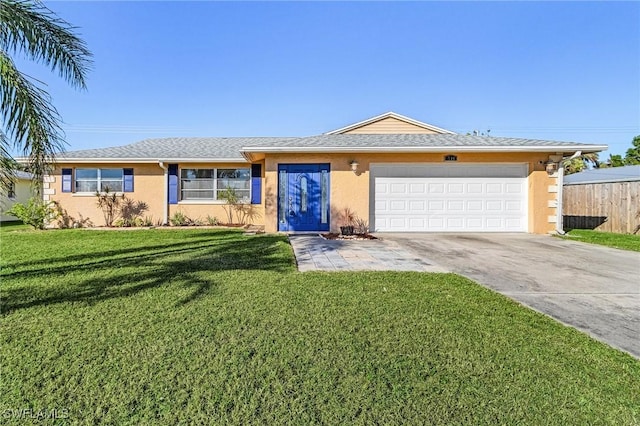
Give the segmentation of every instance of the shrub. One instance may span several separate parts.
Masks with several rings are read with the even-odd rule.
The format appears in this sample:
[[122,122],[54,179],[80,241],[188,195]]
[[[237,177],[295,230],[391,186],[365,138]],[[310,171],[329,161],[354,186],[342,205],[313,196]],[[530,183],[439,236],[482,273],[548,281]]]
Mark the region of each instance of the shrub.
[[98,199],[97,204],[102,209],[106,226],[129,227],[134,226],[143,226],[144,221],[141,217],[142,213],[148,210],[148,204],[142,201],[136,201],[128,198],[121,194],[111,193],[108,188],[103,192],[95,192]]
[[357,216],[353,222],[356,234],[360,234],[363,235],[368,233],[369,232],[369,228],[368,221]]
[[209,215],[207,215],[206,220],[207,224],[211,226],[216,226],[220,223],[217,217],[213,217]]
[[119,212],[122,196],[115,193],[111,193],[107,187],[104,192],[95,192],[98,199],[97,203],[98,207],[102,209],[106,227],[107,226],[112,226],[114,220]]
[[228,224],[233,224],[233,213],[236,209],[239,202],[239,198],[235,189],[227,186],[224,190],[219,193],[219,198],[225,201],[223,208],[226,211],[228,219]]
[[174,226],[185,226],[190,224],[191,220],[183,213],[179,211],[176,211],[170,219],[170,223]]
[[55,219],[58,215],[58,211],[53,203],[44,201],[38,198],[33,197],[28,200],[27,204],[18,203],[14,204],[7,214],[14,216],[20,219],[22,222],[31,226],[35,229],[44,229],[49,220]]
[[341,221],[347,226],[354,226],[357,216],[349,207],[345,207],[340,213],[339,216]]
[[141,201],[135,201],[126,197],[123,197],[122,202],[119,209],[119,213],[124,222],[124,226],[130,227],[131,226],[137,226],[135,227],[143,226],[144,222],[141,216],[144,212],[148,210],[148,206],[145,202]]

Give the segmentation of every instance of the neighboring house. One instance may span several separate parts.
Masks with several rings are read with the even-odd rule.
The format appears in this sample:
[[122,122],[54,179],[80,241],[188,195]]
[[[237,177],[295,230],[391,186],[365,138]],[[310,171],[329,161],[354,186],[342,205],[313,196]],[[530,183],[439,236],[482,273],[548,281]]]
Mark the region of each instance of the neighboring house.
[[0,198],[0,221],[12,221],[19,220],[15,217],[4,213],[9,210],[16,203],[27,203],[31,195],[31,188],[32,174],[21,171],[17,171],[16,173],[14,182],[8,190],[9,191],[2,191]]
[[595,229],[602,231],[621,233],[637,233],[640,228],[640,165],[634,165],[621,167],[594,169],[566,176],[564,180],[564,228],[569,229]]
[[45,199],[55,200],[72,216],[88,217],[96,224],[103,223],[94,193],[107,187],[150,206],[147,214],[165,223],[178,211],[194,219],[212,216],[224,220],[222,193],[226,187],[233,187],[251,209],[252,223],[264,225],[267,232],[288,231],[336,231],[345,221],[341,213],[347,208],[369,223],[372,231],[383,232],[433,231],[514,232],[549,233],[557,227],[557,174],[552,170],[564,156],[580,151],[584,153],[605,150],[607,146],[525,139],[461,135],[391,112],[320,135],[308,137],[200,138],[176,138],[150,139],[124,146],[68,152],[59,157],[54,174],[45,178]]

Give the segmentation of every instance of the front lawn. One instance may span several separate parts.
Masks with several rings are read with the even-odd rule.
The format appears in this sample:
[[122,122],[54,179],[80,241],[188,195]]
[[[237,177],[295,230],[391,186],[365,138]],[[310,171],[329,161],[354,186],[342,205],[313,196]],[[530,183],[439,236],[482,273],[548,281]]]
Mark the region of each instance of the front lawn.
[[607,232],[603,232],[591,230],[581,230],[575,229],[560,237],[561,238],[584,242],[612,247],[627,250],[636,251],[640,251],[640,235],[624,234],[620,234]]
[[297,273],[286,237],[276,235],[246,236],[236,230],[155,230],[127,231],[74,230],[2,232],[1,274],[0,405],[5,423],[23,424],[22,413],[53,413],[67,423],[152,424],[285,424],[637,424],[640,420],[640,361],[515,303],[457,275],[416,273]]

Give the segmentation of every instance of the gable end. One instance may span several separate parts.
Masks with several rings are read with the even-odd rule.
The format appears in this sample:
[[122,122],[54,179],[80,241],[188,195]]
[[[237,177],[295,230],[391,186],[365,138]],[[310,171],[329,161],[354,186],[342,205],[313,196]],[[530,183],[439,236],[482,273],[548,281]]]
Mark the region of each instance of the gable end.
[[391,112],[383,114],[327,133],[325,135],[350,134],[456,134],[453,132],[440,128]]

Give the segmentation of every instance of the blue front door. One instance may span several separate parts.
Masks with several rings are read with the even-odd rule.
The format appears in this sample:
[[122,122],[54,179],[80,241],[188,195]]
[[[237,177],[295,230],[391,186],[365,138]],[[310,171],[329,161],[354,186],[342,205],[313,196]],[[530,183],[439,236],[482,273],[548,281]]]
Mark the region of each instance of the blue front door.
[[279,174],[278,191],[278,231],[329,231],[329,173],[330,169],[329,164],[279,164],[278,169]]

